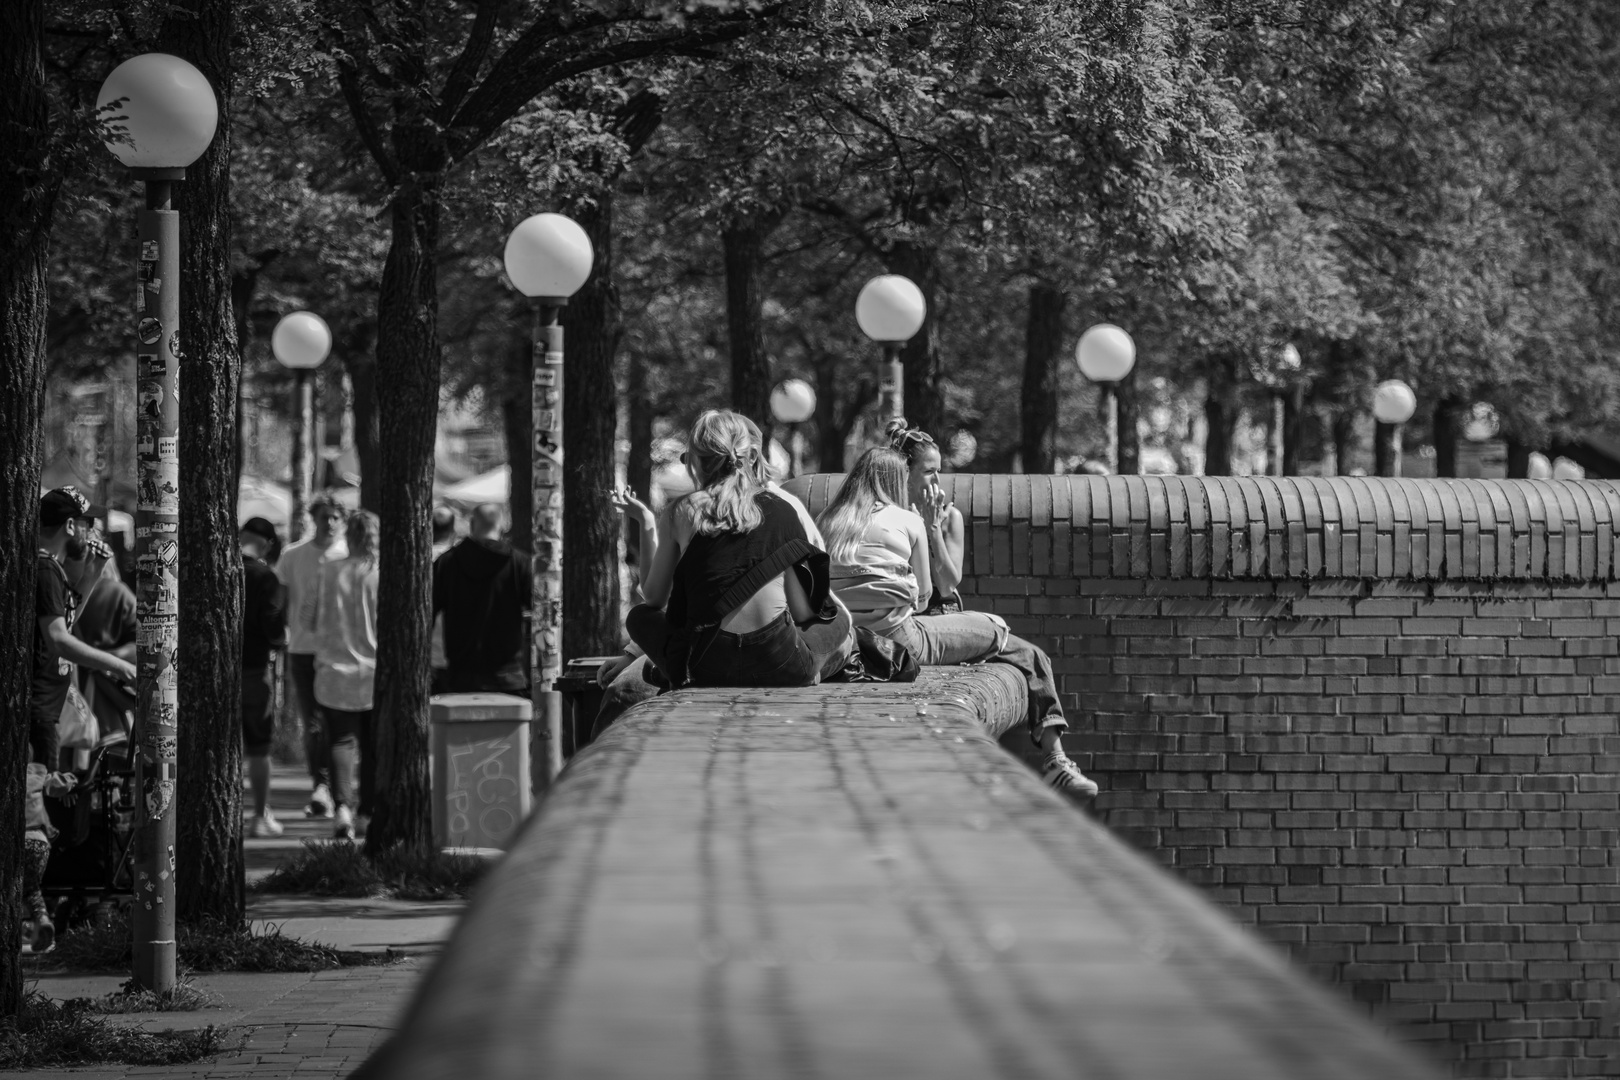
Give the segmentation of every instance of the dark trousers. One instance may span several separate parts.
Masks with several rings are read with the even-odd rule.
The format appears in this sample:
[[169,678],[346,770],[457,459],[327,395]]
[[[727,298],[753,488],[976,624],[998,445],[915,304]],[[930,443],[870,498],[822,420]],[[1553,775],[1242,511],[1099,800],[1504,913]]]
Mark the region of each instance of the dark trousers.
[[289,653],[288,658],[295,706],[303,727],[307,766],[313,786],[330,785],[330,750],[314,694],[315,658],[312,653]]
[[[331,757],[331,790],[335,806],[349,806],[354,814],[372,815],[375,790],[376,761],[373,738],[373,710],[351,711],[322,707],[320,711],[328,737]],[[356,771],[358,774],[358,797],[355,790]]]
[[48,771],[55,771],[59,768],[60,749],[58,725],[60,706],[56,715],[46,716],[30,711],[29,738],[30,760],[44,765]]

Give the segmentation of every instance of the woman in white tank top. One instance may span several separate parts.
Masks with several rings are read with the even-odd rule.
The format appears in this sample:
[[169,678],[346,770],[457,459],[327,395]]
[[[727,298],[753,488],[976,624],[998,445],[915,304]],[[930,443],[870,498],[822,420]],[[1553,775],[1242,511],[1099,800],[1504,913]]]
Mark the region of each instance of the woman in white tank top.
[[1023,674],[1029,689],[1028,726],[1032,740],[1042,749],[1041,774],[1053,787],[1081,797],[1095,795],[1098,789],[1067,756],[1061,741],[1068,725],[1057,696],[1056,680],[1050,660],[1041,648],[1010,633],[1004,620],[992,614],[965,611],[924,616],[933,592],[927,531],[921,516],[906,507],[907,469],[905,456],[893,450],[878,447],[861,455],[819,520],[831,560],[832,589],[849,609],[855,624],[904,645],[921,665],[942,665],[988,661],[1011,664]]

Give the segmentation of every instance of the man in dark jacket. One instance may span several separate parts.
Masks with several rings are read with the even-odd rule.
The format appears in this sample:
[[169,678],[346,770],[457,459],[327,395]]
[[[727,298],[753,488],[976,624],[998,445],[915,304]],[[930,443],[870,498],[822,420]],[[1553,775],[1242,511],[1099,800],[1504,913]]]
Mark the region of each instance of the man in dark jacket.
[[286,643],[285,589],[276,573],[264,559],[278,541],[274,524],[261,517],[253,517],[241,526],[239,537],[244,570],[243,609],[241,715],[244,755],[246,759],[254,813],[248,830],[252,837],[275,837],[284,830],[269,808],[270,754],[274,728],[275,678],[274,652]]
[[443,614],[447,668],[444,688],[449,692],[491,691],[523,694],[528,688],[525,622],[532,598],[532,572],[530,556],[502,539],[506,527],[504,508],[487,503],[474,509],[469,521],[470,536],[439,557],[434,565],[433,606],[435,615]]

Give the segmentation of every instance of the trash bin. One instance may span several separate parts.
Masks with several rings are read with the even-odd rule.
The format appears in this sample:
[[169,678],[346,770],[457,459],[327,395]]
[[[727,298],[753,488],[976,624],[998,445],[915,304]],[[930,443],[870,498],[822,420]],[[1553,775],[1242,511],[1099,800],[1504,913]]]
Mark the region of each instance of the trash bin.
[[615,657],[583,657],[568,661],[562,674],[554,683],[554,688],[563,695],[563,754],[565,760],[590,743],[595,718],[601,706],[603,691],[596,681],[598,670]]
[[439,847],[508,849],[518,827],[533,807],[530,773],[532,704],[527,698],[495,693],[464,693],[433,696],[430,704],[434,840]]

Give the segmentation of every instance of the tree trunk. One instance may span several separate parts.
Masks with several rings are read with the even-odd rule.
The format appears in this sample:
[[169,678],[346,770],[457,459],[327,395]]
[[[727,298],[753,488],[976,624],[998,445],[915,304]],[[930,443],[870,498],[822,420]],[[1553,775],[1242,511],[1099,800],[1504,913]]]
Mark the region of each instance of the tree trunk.
[[1528,479],[1531,449],[1530,445],[1512,436],[1506,436],[1504,440],[1506,449],[1506,478]]
[[623,329],[620,300],[613,274],[613,198],[611,190],[599,191],[593,205],[578,208],[574,217],[590,238],[595,258],[590,278],[563,310],[564,342],[563,458],[564,462],[563,659],[617,652],[623,639],[619,597],[618,542],[623,520],[605,494],[614,486],[617,404],[614,359]]
[[756,215],[736,217],[722,232],[731,373],[731,408],[757,423],[764,434],[771,431],[773,419],[770,409],[770,395],[772,388],[770,360],[764,345],[759,277],[764,241],[780,221],[781,215]]
[[1462,403],[1458,398],[1446,397],[1436,403],[1432,425],[1433,441],[1436,453],[1436,477],[1456,477],[1459,430],[1458,418]]
[[220,119],[214,140],[175,190],[182,223],[181,334],[186,354],[181,358],[180,543],[179,711],[185,722],[179,724],[176,853],[181,870],[176,885],[177,918],[188,921],[211,919],[236,928],[245,916],[244,869],[241,841],[241,555],[236,539],[236,408],[241,363],[233,315],[229,191],[232,0],[189,0],[163,25],[162,47],[196,65],[209,79],[219,100]]
[[[378,500],[380,507],[378,634],[374,727],[377,799],[365,847],[374,854],[397,844],[421,851],[430,850],[432,838],[428,759],[429,624],[431,607],[430,538],[434,444],[439,403],[441,349],[437,333],[437,252],[440,210],[437,172],[419,171],[396,192],[391,205],[391,242],[383,273],[379,300],[375,401],[380,439]],[[396,142],[413,136],[396,128]],[[357,403],[363,395],[356,377]]]
[[1058,377],[1063,341],[1063,320],[1068,294],[1052,284],[1037,281],[1029,290],[1026,326],[1026,353],[1021,395],[1021,454],[1024,471],[1031,474],[1050,474],[1053,470],[1053,448],[1058,416],[1059,382]]
[[1304,396],[1304,387],[1297,383],[1284,390],[1283,401],[1282,473],[1286,476],[1300,476],[1300,460],[1305,410],[1303,406]]
[[[343,354],[345,367],[351,381],[354,441],[356,456],[360,472],[360,506],[375,513],[381,513],[381,457],[377,386],[377,351],[380,347],[380,338],[374,341],[370,332],[357,331],[353,340]],[[368,326],[367,331],[374,331],[375,327]]]
[[1340,476],[1349,475],[1354,467],[1352,460],[1355,453],[1355,430],[1357,415],[1352,411],[1341,409],[1334,414],[1332,425],[1332,438],[1334,447],[1335,467],[1335,474]]
[[[627,484],[640,500],[650,505],[653,473],[652,450],[656,415],[647,370],[650,359],[647,353],[637,349],[629,355],[628,374],[628,429]],[[628,562],[639,568],[643,554],[640,549],[641,530],[634,522],[626,518],[623,524]]]
[[34,600],[40,472],[44,448],[41,427],[44,403],[48,241],[58,181],[49,162],[49,111],[41,49],[43,0],[11,0],[0,7],[0,129],[6,132],[8,162],[0,171],[0,223],[5,247],[0,253],[0,655],[10,660],[0,665],[0,1018],[18,1014],[23,991],[19,959],[25,787],[31,663],[35,629]]
[[1211,362],[1208,372],[1208,387],[1205,400],[1205,413],[1207,428],[1204,474],[1208,476],[1231,476],[1234,432],[1239,414],[1232,360],[1226,357],[1217,357]]
[[1140,399],[1136,379],[1135,368],[1116,384],[1118,446],[1117,451],[1117,473],[1121,475],[1135,475],[1140,473],[1141,446],[1139,429]]
[[502,400],[502,414],[510,478],[508,506],[511,528],[508,539],[516,548],[532,552],[533,536],[532,508],[533,504],[532,475],[533,469],[532,318],[526,310],[513,323],[512,335],[506,351]]
[[[892,272],[908,277],[919,287],[926,304],[926,317],[922,327],[905,346],[901,353],[904,370],[904,415],[911,425],[942,438],[946,419],[941,382],[943,367],[939,328],[939,315],[936,305],[939,282],[939,273],[933,247],[909,240],[895,242],[889,253],[888,263]],[[872,368],[877,369],[877,347],[873,345]]]

